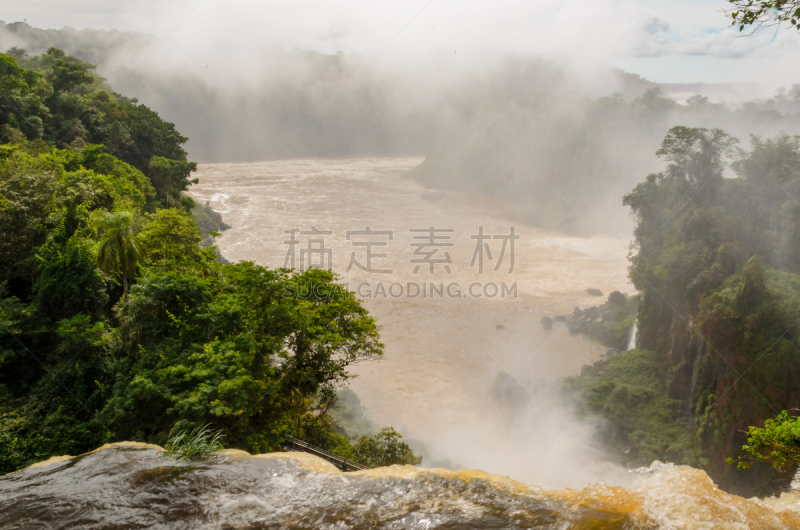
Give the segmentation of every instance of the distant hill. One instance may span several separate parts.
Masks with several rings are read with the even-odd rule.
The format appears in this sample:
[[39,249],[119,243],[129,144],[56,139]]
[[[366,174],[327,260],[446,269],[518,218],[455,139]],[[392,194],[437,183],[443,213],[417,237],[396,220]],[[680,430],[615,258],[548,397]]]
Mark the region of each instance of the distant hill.
[[67,53],[88,62],[106,67],[111,60],[121,54],[134,52],[146,46],[155,44],[158,40],[152,35],[135,32],[123,32],[116,30],[94,30],[90,29],[76,30],[68,26],[60,30],[35,28],[24,22],[6,23],[0,20],[0,48],[4,51],[13,46],[26,49],[32,56],[46,52],[49,47],[55,47],[63,50]]

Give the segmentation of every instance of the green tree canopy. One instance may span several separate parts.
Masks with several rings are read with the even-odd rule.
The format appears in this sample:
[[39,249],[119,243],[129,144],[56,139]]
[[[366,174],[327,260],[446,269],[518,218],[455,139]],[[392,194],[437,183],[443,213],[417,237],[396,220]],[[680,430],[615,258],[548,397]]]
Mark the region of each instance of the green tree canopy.
[[739,141],[719,129],[707,129],[678,126],[669,130],[656,154],[669,162],[667,169],[667,176],[675,179],[686,180],[697,190],[704,188],[701,192],[707,196],[712,195],[719,185],[723,177],[724,164],[723,158],[731,153],[731,148]]
[[128,278],[135,278],[140,253],[136,236],[136,228],[134,216],[131,212],[125,211],[110,212],[103,210],[96,210],[93,216],[92,221],[100,236],[100,243],[97,254],[97,263],[102,270],[107,273],[117,273],[122,276],[125,302],[128,302]]
[[81,61],[73,56],[68,56],[61,50],[51,47],[42,58],[42,64],[48,66],[46,78],[52,85],[54,93],[66,92],[70,92],[80,87],[91,83],[95,78],[92,72],[97,66]]
[[422,462],[422,458],[416,456],[408,445],[402,441],[402,436],[391,428],[385,428],[373,437],[362,436],[355,445],[353,451],[353,458],[370,467],[379,467],[393,465],[417,465]]
[[186,152],[181,146],[188,140],[176,131],[174,124],[166,122],[150,109],[113,92],[103,79],[94,72],[95,66],[68,55],[56,48],[50,48],[46,54],[30,58],[21,55],[0,54],[0,127],[5,138],[14,137],[14,130],[22,133],[28,141],[43,140],[46,146],[72,149],[78,151],[88,144],[102,145],[104,151],[150,176],[151,192],[144,191],[150,206],[156,200],[168,207],[180,206],[188,210],[194,205],[190,198],[180,196],[191,183],[187,178],[197,167],[187,160]]
[[[148,274],[133,288],[130,300],[119,313],[126,354],[118,359],[117,372],[127,374],[117,382],[105,415],[120,427],[122,435],[160,441],[176,423],[186,428],[193,422],[209,423],[225,429],[228,440],[251,451],[264,451],[276,445],[280,432],[308,410],[310,400],[352,377],[345,369],[354,363],[379,357],[382,353],[375,322],[352,295],[343,291],[327,271],[313,270],[291,275],[286,271],[271,271],[247,262],[221,267],[222,276],[199,277],[193,274],[162,272]],[[296,287],[313,283],[317,294],[307,296]]]
[[211,255],[199,246],[202,238],[199,228],[193,218],[183,210],[175,208],[158,210],[149,216],[138,235],[139,248],[146,262],[152,267],[157,269],[174,270],[208,266]]

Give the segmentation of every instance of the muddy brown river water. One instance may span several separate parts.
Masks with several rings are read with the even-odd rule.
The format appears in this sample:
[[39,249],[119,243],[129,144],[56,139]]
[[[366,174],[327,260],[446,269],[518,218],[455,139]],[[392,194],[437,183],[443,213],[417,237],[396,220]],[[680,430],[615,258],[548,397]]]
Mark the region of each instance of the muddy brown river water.
[[[578,373],[582,366],[602,358],[606,350],[558,325],[546,332],[539,319],[571,312],[575,306],[585,307],[600,304],[606,299],[587,295],[587,288],[634,293],[627,276],[628,237],[569,237],[510,220],[516,206],[500,199],[424,188],[406,176],[422,159],[412,158],[374,159],[281,161],[200,165],[190,194],[197,202],[208,202],[231,227],[215,241],[224,257],[231,261],[250,260],[267,267],[296,263],[330,264],[352,291],[358,289],[368,310],[377,317],[386,348],[383,360],[357,365],[352,386],[376,423],[392,426],[425,449],[426,465],[476,468],[549,487],[580,486],[599,480],[611,483],[625,480],[624,473],[606,462],[592,444],[591,423],[574,421],[567,408],[551,395],[547,381]],[[499,405],[489,388],[503,370],[527,388],[533,399],[523,410],[508,411]],[[509,236],[514,225],[513,271],[509,271],[512,256],[509,239],[499,268],[503,239],[477,239],[481,225],[485,236]],[[475,249],[480,241],[485,264],[481,275]],[[430,227],[434,227],[434,246],[417,246],[430,243]],[[358,234],[368,229],[383,234]]]

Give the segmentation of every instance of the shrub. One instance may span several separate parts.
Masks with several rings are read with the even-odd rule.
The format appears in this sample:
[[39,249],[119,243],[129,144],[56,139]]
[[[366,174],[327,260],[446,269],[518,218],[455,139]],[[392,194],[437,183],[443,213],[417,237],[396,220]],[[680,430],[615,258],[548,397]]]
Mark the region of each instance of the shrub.
[[373,468],[392,465],[417,465],[422,462],[422,458],[415,455],[409,446],[401,441],[403,437],[392,428],[385,428],[372,438],[362,436],[353,449],[353,456],[356,461]]
[[797,468],[800,463],[800,417],[791,417],[785,410],[773,419],[766,419],[763,428],[750,426],[747,433],[748,437],[747,444],[741,447],[745,454],[735,460],[730,458],[726,461],[730,464],[737,463],[738,469],[747,469],[757,462],[769,462],[778,470]]

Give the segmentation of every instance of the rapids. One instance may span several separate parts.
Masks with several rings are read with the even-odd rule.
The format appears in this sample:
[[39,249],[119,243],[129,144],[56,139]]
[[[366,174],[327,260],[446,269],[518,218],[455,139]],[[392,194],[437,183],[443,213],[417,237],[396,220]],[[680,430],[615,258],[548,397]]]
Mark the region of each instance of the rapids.
[[[605,461],[592,444],[593,424],[574,420],[567,409],[549,394],[548,383],[564,376],[578,374],[582,366],[602,358],[606,350],[579,335],[572,335],[559,323],[547,332],[540,323],[542,317],[571,313],[574,307],[598,306],[612,290],[635,294],[627,276],[628,237],[570,237],[513,221],[520,206],[496,198],[427,189],[405,176],[421,161],[417,158],[279,161],[252,163],[201,164],[196,174],[200,182],[190,188],[190,195],[199,203],[208,202],[231,228],[215,240],[223,256],[230,261],[249,260],[268,267],[281,267],[286,261],[290,229],[329,231],[333,234],[318,237],[331,252],[332,268],[354,291],[359,283],[458,282],[465,290],[472,282],[517,284],[518,297],[408,297],[376,296],[374,285],[364,300],[365,307],[378,318],[387,352],[382,360],[355,366],[352,386],[376,423],[393,426],[423,452],[426,466],[481,469],[556,488],[584,486],[601,480],[618,486],[625,483],[628,474]],[[414,274],[412,229],[432,227],[450,229],[450,273],[438,265],[432,275],[426,266]],[[494,270],[501,251],[499,241],[489,240],[495,261],[487,261],[483,273],[471,265],[480,225],[488,235],[508,235],[513,224],[517,235],[514,272],[508,273],[510,251],[498,271]],[[346,231],[366,229],[392,231],[388,246],[372,248],[374,254],[388,254],[373,261],[373,268],[393,271],[389,274],[370,273],[349,265],[352,251],[363,265],[365,248],[352,246]],[[512,375],[532,398],[525,406],[499,403],[490,390],[501,371]],[[587,288],[601,288],[604,298],[587,295]]]
[[199,463],[181,463],[163,457],[161,447],[125,442],[106,446],[82,456],[54,458],[0,478],[0,525],[5,529],[125,529],[146,528],[169,529],[456,529],[540,528],[545,529],[788,529],[800,527],[800,493],[785,493],[776,498],[746,500],[720,491],[702,471],[658,462],[637,472],[629,489],[598,484],[579,490],[553,491],[478,471],[453,471],[396,466],[344,474],[325,461],[304,453],[276,453],[252,456],[242,451],[228,450]]

